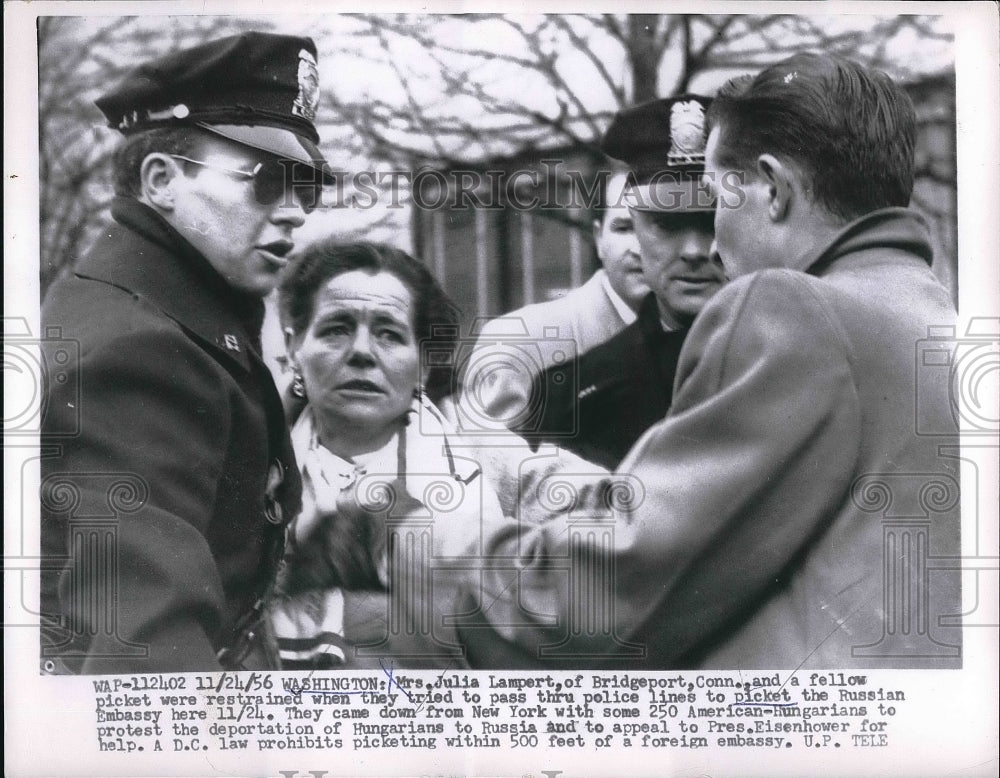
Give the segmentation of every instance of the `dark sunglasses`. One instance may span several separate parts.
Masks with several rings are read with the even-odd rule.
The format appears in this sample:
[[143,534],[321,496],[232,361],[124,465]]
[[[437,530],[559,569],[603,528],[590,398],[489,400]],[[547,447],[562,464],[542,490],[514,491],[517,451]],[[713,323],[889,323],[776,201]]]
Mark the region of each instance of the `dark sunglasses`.
[[273,205],[290,193],[294,193],[306,213],[312,212],[321,201],[322,189],[321,174],[314,168],[303,163],[287,160],[268,160],[258,163],[252,171],[238,170],[208,163],[172,153],[171,157],[189,163],[216,170],[251,180],[255,199],[261,205]]

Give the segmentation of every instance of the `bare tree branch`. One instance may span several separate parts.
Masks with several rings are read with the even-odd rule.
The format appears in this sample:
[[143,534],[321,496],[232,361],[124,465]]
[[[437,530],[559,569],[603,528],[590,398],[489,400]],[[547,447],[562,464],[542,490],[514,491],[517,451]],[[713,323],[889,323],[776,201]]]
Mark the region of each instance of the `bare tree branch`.
[[625,98],[623,89],[620,84],[616,82],[602,60],[596,56],[589,45],[572,27],[564,17],[553,16],[551,21],[561,29],[564,30],[576,49],[584,53],[595,68],[619,104],[624,103]]
[[[361,75],[372,71],[387,79],[390,89],[380,89],[376,77],[366,89],[345,89],[343,80],[324,87],[320,134],[335,139],[335,151],[362,167],[368,159],[411,168],[423,164],[452,167],[520,154],[531,156],[550,148],[591,150],[615,111],[630,101],[644,101],[737,71],[752,72],[807,48],[840,53],[881,68],[909,83],[954,72],[946,53],[952,38],[937,16],[908,15],[862,18],[780,15],[586,14],[513,17],[497,13],[454,16],[359,13],[330,17],[330,27],[311,31],[324,57],[354,59]],[[38,21],[40,194],[43,277],[52,278],[71,263],[106,215],[108,170],[112,135],[98,128],[104,123],[93,103],[100,85],[113,84],[129,67],[158,53],[263,24],[262,20],[220,16],[133,18],[41,17]],[[930,185],[954,189],[953,164],[938,152],[921,158],[918,176]],[[949,86],[935,82],[919,98],[937,106]],[[674,58],[681,65],[676,84],[657,83]],[[945,137],[954,112],[944,107],[943,125],[929,134]],[[922,120],[925,135],[936,119]],[[900,56],[910,45],[913,56]]]

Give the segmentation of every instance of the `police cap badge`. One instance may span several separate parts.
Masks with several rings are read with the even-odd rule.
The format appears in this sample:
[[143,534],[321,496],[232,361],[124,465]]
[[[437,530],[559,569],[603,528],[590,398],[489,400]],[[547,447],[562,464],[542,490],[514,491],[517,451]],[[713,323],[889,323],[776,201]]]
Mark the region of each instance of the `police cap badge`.
[[631,172],[631,207],[646,210],[687,212],[714,210],[714,200],[701,183],[705,162],[706,126],[705,116],[711,100],[700,95],[685,94],[671,98],[654,100],[618,111],[602,140],[601,149],[607,156],[625,163]]

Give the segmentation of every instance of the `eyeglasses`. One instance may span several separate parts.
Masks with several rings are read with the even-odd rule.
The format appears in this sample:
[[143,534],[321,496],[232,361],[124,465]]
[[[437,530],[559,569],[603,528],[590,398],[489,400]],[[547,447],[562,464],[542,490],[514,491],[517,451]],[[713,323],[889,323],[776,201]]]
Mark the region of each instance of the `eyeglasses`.
[[[319,172],[306,164],[289,160],[267,160],[256,164],[252,171],[234,169],[205,162],[180,155],[170,154],[172,158],[244,178],[252,181],[255,200],[262,205],[273,205],[291,192],[297,197],[304,211],[308,214],[315,209],[320,201],[322,193],[322,183]],[[307,171],[305,176],[301,175],[303,170]]]

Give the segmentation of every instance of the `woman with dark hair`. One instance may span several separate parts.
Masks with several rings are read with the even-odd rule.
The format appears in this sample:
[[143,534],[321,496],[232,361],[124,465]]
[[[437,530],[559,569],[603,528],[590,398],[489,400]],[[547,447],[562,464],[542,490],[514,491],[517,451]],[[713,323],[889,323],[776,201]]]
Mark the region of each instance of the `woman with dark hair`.
[[[477,540],[484,526],[514,515],[522,522],[535,523],[572,508],[547,494],[547,489],[560,490],[568,475],[577,482],[600,484],[607,472],[557,448],[535,451],[507,430],[459,434],[437,406],[453,393],[455,349],[459,332],[457,310],[425,267],[403,251],[381,244],[322,242],[303,253],[280,288],[279,306],[293,378],[290,407],[291,437],[303,483],[303,510],[291,525],[287,552],[269,609],[283,667],[371,666],[390,661],[397,667],[460,667],[469,664],[456,631],[477,609],[449,585],[462,575],[476,575]],[[448,547],[446,559],[420,557],[431,547],[439,548]],[[416,517],[420,529],[403,535],[396,529]],[[416,578],[388,577],[388,569],[412,571]]]
[[[441,519],[435,531],[446,531],[450,521],[479,521],[484,511],[499,516],[499,502],[473,462],[453,455],[450,445],[453,430],[434,404],[452,392],[451,359],[422,368],[421,348],[440,354],[453,351],[458,333],[458,312],[426,268],[406,253],[384,244],[323,242],[304,252],[280,288],[279,303],[289,364],[292,369],[291,436],[304,483],[303,510],[291,527],[288,551],[270,610],[284,668],[377,664],[379,658],[405,654],[409,666],[445,664],[447,652],[436,644],[427,624],[388,625],[385,568],[386,538],[370,514],[378,511],[359,497],[361,493],[387,499],[397,517],[419,509]],[[457,496],[447,505],[433,504],[434,489],[445,488]],[[373,646],[366,660],[364,645]]]
[[[569,509],[545,491],[562,488],[568,475],[578,483],[601,484],[607,472],[554,447],[536,452],[507,430],[459,434],[438,407],[452,393],[459,313],[426,268],[406,253],[383,244],[331,242],[318,243],[302,254],[280,288],[279,304],[289,365],[294,370],[289,411],[292,443],[303,480],[302,511],[292,523],[284,561],[269,608],[284,668],[375,667],[388,661],[398,667],[460,667],[469,664],[455,629],[477,609],[447,584],[475,568],[482,527],[512,516],[532,524]],[[447,559],[425,557],[433,541],[435,548],[447,547]],[[421,529],[404,535],[395,529],[416,518]],[[397,573],[391,582],[387,570],[408,570],[412,578]]]

